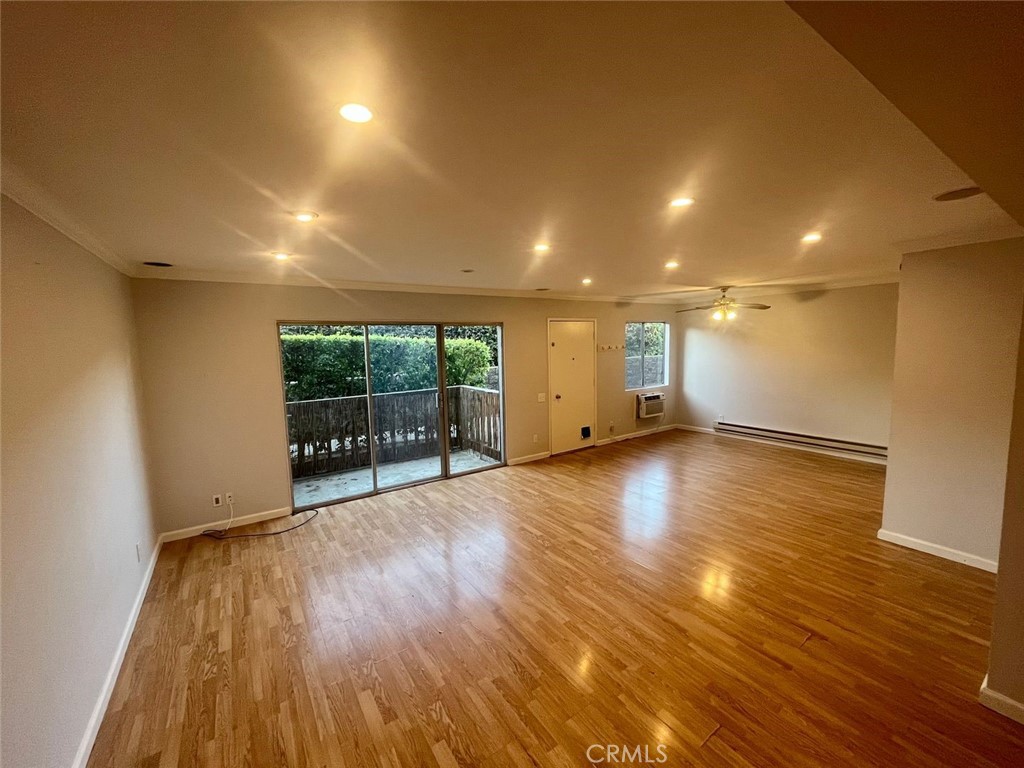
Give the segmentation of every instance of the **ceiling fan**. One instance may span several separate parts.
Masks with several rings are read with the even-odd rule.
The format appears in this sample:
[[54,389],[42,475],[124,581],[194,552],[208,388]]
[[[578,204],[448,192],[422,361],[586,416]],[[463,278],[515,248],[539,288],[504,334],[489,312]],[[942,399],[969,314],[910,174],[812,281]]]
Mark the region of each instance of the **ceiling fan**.
[[741,308],[745,309],[764,310],[771,309],[770,305],[754,303],[741,303],[725,295],[732,286],[723,286],[718,288],[721,292],[721,296],[714,299],[712,304],[687,308],[675,311],[678,313],[700,310],[713,310],[712,317],[716,321],[736,319],[736,309]]

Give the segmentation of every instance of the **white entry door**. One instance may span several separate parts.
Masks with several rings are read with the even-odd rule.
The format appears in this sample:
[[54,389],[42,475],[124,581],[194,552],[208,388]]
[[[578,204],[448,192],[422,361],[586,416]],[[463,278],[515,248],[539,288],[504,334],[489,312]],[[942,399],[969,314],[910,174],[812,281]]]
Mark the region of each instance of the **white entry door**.
[[593,445],[596,441],[595,342],[595,320],[549,320],[548,337],[550,437],[552,455]]

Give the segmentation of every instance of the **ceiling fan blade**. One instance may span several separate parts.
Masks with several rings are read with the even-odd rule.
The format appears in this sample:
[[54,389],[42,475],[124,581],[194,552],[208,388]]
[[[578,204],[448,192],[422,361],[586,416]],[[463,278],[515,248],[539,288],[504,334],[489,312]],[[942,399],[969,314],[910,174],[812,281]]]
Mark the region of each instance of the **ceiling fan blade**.
[[731,306],[742,308],[760,310],[766,310],[772,307],[769,305],[754,303],[735,303]]
[[679,310],[676,310],[676,313],[686,312],[698,310],[706,310],[713,309],[715,305],[706,305],[704,306],[699,306],[691,307]]

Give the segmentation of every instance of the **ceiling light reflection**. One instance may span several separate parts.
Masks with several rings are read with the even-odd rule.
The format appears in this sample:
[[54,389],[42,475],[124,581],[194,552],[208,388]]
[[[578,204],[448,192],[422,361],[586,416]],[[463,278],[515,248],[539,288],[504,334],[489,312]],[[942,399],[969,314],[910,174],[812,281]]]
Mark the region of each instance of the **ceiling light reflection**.
[[707,570],[701,585],[701,591],[704,598],[712,601],[719,602],[728,597],[731,581],[730,573],[712,567]]
[[592,660],[592,656],[591,651],[587,650],[579,660],[577,666],[577,672],[582,677],[587,677]]

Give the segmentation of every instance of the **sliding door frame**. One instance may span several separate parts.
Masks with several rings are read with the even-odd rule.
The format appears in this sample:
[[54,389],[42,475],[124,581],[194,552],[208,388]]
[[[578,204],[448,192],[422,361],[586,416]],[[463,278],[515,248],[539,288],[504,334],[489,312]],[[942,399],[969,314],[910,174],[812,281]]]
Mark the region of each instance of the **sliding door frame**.
[[435,327],[435,335],[438,365],[437,386],[438,419],[439,417],[438,433],[441,451],[441,478],[451,478],[450,465],[450,428],[447,392],[447,370],[444,343],[444,326],[438,323]]
[[[377,442],[374,438],[377,433],[376,426],[376,410],[374,406],[374,397],[372,379],[372,370],[370,350],[369,325],[363,324],[364,344],[364,370],[366,381],[368,417],[368,441],[371,459],[371,465],[372,491],[368,494],[359,495],[363,497],[379,493],[378,466],[378,449]],[[293,508],[294,506],[294,489],[293,491]]]
[[[500,322],[454,322],[381,320],[375,321],[338,321],[280,320],[276,322],[277,335],[278,377],[281,383],[281,397],[285,444],[285,460],[293,515],[301,512],[374,496],[395,490],[399,490],[507,466],[507,444],[504,323]],[[288,425],[287,398],[283,373],[283,353],[280,341],[281,327],[290,325],[325,326],[361,326],[363,330],[369,438],[373,489],[367,492],[314,504],[297,507],[294,500],[294,480],[292,476],[290,452],[291,443]],[[410,325],[433,326],[435,330],[437,357],[437,395],[440,445],[441,475],[383,488],[379,488],[376,428],[369,341],[370,327],[376,325]],[[498,331],[499,412],[501,428],[501,460],[493,464],[466,470],[453,474],[450,468],[450,455],[451,427],[448,418],[447,389],[447,372],[444,351],[444,328],[461,326],[495,326]]]

